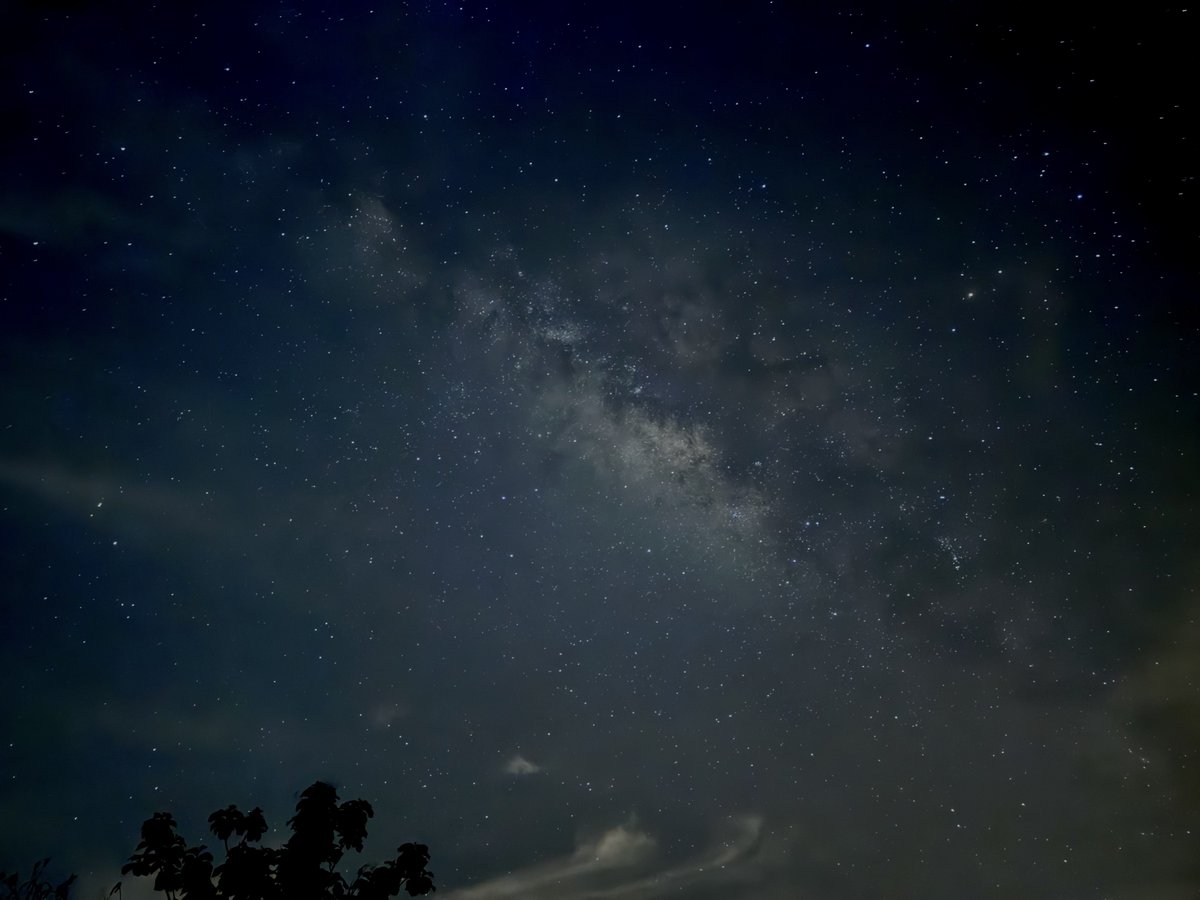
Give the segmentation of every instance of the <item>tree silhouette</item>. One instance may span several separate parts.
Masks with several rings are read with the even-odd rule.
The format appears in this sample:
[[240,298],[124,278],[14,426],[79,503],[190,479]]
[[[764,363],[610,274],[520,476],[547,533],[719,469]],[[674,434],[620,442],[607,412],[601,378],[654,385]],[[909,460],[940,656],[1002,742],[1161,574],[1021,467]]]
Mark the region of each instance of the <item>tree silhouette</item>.
[[[233,804],[209,816],[211,833],[224,845],[225,861],[215,867],[213,855],[202,845],[190,847],[176,831],[177,823],[170,813],[157,812],[141,826],[141,840],[121,874],[154,877],[154,890],[166,894],[167,900],[385,900],[405,890],[411,897],[437,890],[426,867],[430,857],[426,844],[404,843],[393,860],[360,868],[349,883],[336,868],[348,848],[361,852],[368,819],[375,813],[366,800],[339,801],[334,787],[318,781],[302,793],[293,818],[288,823],[293,833],[286,843],[276,849],[259,844],[268,829],[260,807],[244,814]],[[121,892],[119,882],[109,894]]]
[[72,883],[76,880],[75,874],[57,885],[45,878],[44,871],[50,862],[50,858],[44,858],[34,865],[30,877],[21,882],[19,874],[0,871],[0,900],[63,900],[67,899]]

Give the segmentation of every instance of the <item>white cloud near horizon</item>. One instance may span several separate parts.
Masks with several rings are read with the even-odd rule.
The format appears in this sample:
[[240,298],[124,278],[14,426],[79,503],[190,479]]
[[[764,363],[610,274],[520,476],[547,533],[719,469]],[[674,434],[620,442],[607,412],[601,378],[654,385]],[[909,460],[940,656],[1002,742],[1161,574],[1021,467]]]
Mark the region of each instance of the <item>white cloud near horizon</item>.
[[571,855],[521,869],[450,893],[447,900],[502,900],[519,897],[525,900],[595,900],[602,898],[645,900],[752,878],[757,870],[754,864],[763,831],[763,819],[755,814],[731,819],[731,833],[695,856],[674,864],[664,860],[655,865],[659,845],[655,838],[632,822],[612,828],[595,838],[583,841]]

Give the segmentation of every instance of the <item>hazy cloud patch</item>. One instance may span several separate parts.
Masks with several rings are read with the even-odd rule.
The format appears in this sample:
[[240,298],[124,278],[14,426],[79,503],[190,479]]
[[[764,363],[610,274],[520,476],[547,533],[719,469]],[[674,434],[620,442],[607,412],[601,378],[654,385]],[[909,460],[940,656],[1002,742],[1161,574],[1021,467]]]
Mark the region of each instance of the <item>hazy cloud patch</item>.
[[632,822],[614,827],[592,839],[583,841],[571,855],[522,869],[448,894],[451,900],[498,900],[516,896],[528,900],[583,900],[587,898],[625,898],[635,900],[692,894],[755,876],[757,851],[762,838],[763,820],[755,814],[729,820],[727,829],[701,853],[676,863],[660,858],[658,840]]
[[503,770],[508,774],[515,776],[525,776],[538,773],[542,771],[542,767],[530,761],[520,754],[517,754],[508,760]]

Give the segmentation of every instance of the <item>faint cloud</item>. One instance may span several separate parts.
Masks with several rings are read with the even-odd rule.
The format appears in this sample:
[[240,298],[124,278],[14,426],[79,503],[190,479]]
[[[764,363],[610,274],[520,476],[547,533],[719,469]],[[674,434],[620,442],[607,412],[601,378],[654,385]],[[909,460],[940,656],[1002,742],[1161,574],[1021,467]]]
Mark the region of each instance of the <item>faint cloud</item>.
[[380,728],[389,728],[397,721],[406,715],[407,711],[404,707],[394,704],[382,704],[373,708],[371,712],[371,720],[375,727]]
[[576,853],[576,859],[592,860],[599,865],[632,865],[645,858],[655,850],[655,840],[647,834],[622,825],[607,831],[592,845],[581,847]]
[[676,863],[656,862],[659,847],[655,838],[631,822],[611,828],[595,838],[583,841],[571,855],[536,865],[450,893],[450,900],[499,900],[516,896],[528,900],[584,900],[588,898],[624,898],[628,900],[646,900],[666,896],[681,896],[754,880],[760,875],[759,852],[764,821],[755,814],[730,820],[725,831],[703,853]]
[[148,484],[133,476],[112,471],[86,470],[65,462],[0,459],[0,485],[19,489],[86,519],[87,523],[101,532],[145,543],[159,542],[165,532],[201,539],[212,539],[228,534],[233,522],[220,510],[215,510],[211,496],[169,484]]
[[653,855],[657,845],[652,837],[629,824],[618,826],[605,832],[598,837],[581,843],[571,855],[536,865],[451,893],[450,897],[459,900],[494,900],[498,898],[519,897],[528,900],[535,898],[570,898],[588,896],[601,880],[607,882],[606,873],[638,866]]
[[530,761],[520,754],[516,754],[506,764],[504,769],[506,773],[516,776],[523,776],[535,774],[542,771],[542,767]]

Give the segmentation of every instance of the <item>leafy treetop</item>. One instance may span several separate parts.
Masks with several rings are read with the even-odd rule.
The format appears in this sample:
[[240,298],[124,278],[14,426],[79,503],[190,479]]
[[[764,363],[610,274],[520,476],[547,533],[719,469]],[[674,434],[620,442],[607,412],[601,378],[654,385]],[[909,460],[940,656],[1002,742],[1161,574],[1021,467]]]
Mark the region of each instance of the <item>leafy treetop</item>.
[[76,879],[75,875],[56,885],[45,877],[45,870],[50,861],[48,857],[34,864],[30,877],[26,881],[21,881],[19,874],[0,871],[0,900],[55,900],[64,900],[68,897],[71,886]]
[[[350,882],[335,869],[347,849],[362,850],[367,821],[375,812],[366,800],[339,801],[334,787],[318,781],[302,793],[294,817],[287,822],[293,834],[280,848],[265,847],[259,843],[268,829],[260,807],[244,814],[233,804],[209,816],[210,831],[224,845],[225,861],[215,867],[213,856],[204,845],[188,847],[170,813],[156,812],[141,828],[141,841],[121,873],[154,877],[154,890],[166,894],[167,900],[385,900],[405,889],[411,897],[434,892],[433,873],[426,870],[430,857],[427,845],[406,842],[398,848],[396,857],[379,865],[363,865]],[[121,892],[119,882],[109,894]]]

